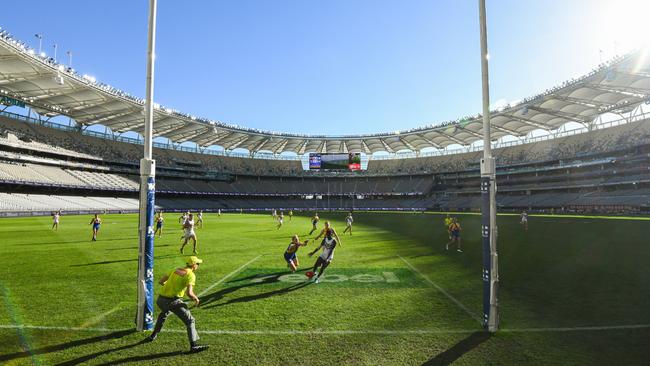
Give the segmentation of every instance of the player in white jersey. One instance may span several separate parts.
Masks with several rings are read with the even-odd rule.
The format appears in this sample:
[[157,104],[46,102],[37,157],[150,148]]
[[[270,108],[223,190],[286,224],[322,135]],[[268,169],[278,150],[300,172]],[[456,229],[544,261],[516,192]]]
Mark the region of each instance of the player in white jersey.
[[528,229],[528,215],[526,211],[523,211],[521,214],[521,221],[520,223],[525,226],[524,227],[525,231],[529,230]]
[[217,211],[218,214],[218,217],[221,217],[221,209],[218,209],[218,213]]
[[280,212],[280,213],[278,217],[278,222],[277,229],[279,230],[282,226],[283,225],[283,221],[284,217],[283,212]]
[[55,231],[58,231],[58,228],[60,220],[61,211],[57,211],[52,213],[53,224],[51,229]]
[[344,234],[345,233],[349,230],[350,235],[352,235],[352,224],[354,220],[353,221],[352,213],[349,213],[345,220],[346,220],[346,229],[344,230]]
[[315,283],[319,283],[319,279],[322,275],[324,271],[332,261],[335,247],[342,244],[335,230],[331,226],[327,220],[325,223],[325,227],[321,232],[314,240],[318,240],[322,235],[324,238],[320,246],[313,251],[309,253],[310,257],[322,248],[322,252],[315,263],[312,271],[307,273],[308,276],[314,276],[316,271],[320,266],[320,271],[315,277]]
[[203,213],[201,209],[197,215],[197,223],[199,228],[203,228]]
[[274,208],[272,211],[272,219],[275,221],[277,218],[277,212]]
[[183,224],[183,228],[185,231],[184,237],[184,241],[182,245],[180,250],[182,255],[185,245],[189,242],[190,238],[193,242],[193,253],[198,255],[197,248],[197,239],[196,235],[194,231],[194,227],[195,223],[194,224],[193,214],[190,213],[187,219]]

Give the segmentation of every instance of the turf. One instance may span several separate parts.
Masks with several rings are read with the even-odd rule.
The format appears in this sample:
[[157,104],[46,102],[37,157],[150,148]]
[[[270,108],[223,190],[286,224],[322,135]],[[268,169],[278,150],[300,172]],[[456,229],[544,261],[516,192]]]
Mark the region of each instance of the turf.
[[[296,216],[277,231],[270,215],[205,215],[206,227],[198,230],[200,257],[206,260],[197,273],[197,294],[220,282],[202,296],[202,306],[192,309],[203,342],[211,345],[210,351],[187,355],[187,342],[181,322],[171,315],[161,336],[153,343],[139,344],[146,335],[132,331],[135,312],[137,253],[137,215],[105,215],[98,242],[90,242],[89,216],[63,216],[60,231],[50,231],[50,217],[0,219],[0,364],[184,364],[281,365],[290,364],[331,365],[512,364],[647,364],[647,345],[650,338],[650,289],[648,223],[644,221],[565,217],[530,217],[530,230],[525,233],[516,216],[499,216],[499,232],[501,329],[495,336],[483,333],[477,319],[481,310],[481,254],[478,216],[459,216],[463,229],[464,254],[443,249],[447,238],[440,214],[356,213],[353,237],[342,236],[343,242],[321,284],[304,283],[302,275],[289,276],[282,255],[294,232],[307,239],[310,226],[307,216]],[[180,230],[175,214],[168,214],[163,238],[156,240],[155,278],[182,264],[183,257],[178,253]],[[312,244],[298,252],[302,274],[315,260],[307,256]],[[342,233],[344,214],[321,213]],[[619,325],[641,325],[632,329],[588,328]]]

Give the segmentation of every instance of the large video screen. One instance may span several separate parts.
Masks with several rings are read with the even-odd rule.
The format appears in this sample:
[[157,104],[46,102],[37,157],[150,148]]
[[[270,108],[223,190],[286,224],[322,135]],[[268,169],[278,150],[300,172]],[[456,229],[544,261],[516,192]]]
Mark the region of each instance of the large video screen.
[[361,158],[360,153],[309,153],[309,170],[345,170],[354,171],[361,170]]

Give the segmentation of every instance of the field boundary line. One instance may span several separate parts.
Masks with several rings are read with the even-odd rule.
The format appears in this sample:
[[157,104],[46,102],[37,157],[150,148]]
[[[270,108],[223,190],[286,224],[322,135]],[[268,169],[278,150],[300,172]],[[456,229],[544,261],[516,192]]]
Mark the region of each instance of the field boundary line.
[[198,295],[199,298],[204,295],[217,286],[224,282],[224,281],[238,273],[245,268],[263,256],[263,254],[261,254],[247,262],[241,266],[220,279],[204,290],[200,293]]
[[434,282],[427,276],[420,271],[404,258],[400,255],[397,255],[413,272],[419,275],[427,282],[453,302],[473,319],[482,325],[483,323],[479,317],[470,310],[461,302],[441,287]]
[[[201,329],[198,333],[205,334],[238,335],[365,335],[415,335],[438,334],[463,334],[483,331],[483,328],[467,329],[434,329],[390,330],[373,330],[369,329],[349,330],[344,329],[338,330],[317,329],[311,330],[229,330],[225,329],[219,330],[205,330]],[[562,327],[532,328],[506,328],[498,330],[498,332],[511,333],[559,332],[582,332],[639,329],[650,329],[650,324],[630,324],[628,325],[592,326]],[[9,324],[0,324],[0,329],[23,329],[42,330],[65,331],[88,332],[114,332],[131,330],[134,328],[105,328],[53,326],[21,325]],[[169,333],[186,333],[186,329],[163,329],[162,332]]]
[[584,331],[600,331],[615,330],[638,329],[643,329],[650,328],[650,324],[631,324],[627,325],[620,325],[598,326],[588,326],[566,327],[558,327],[536,328],[505,328],[498,331],[514,333],[519,332],[523,333],[536,332],[561,332]]

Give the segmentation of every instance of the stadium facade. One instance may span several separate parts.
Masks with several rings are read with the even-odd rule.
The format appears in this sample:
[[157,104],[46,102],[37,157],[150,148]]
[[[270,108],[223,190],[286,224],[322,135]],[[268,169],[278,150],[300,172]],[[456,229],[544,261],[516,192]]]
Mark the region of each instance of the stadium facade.
[[[170,144],[157,144],[153,154],[157,162],[157,206],[167,210],[197,209],[210,210],[317,209],[479,210],[480,205],[479,172],[482,132],[481,115],[461,118],[455,121],[397,132],[362,135],[328,136],[301,135],[255,130],[192,116],[161,106],[155,107],[154,136],[169,138]],[[527,210],[617,212],[650,211],[650,60],[647,50],[639,50],[605,63],[586,75],[491,113],[494,154],[497,160],[498,204],[502,210]],[[143,101],[34,53],[7,33],[0,35],[0,103],[24,108],[25,114],[10,113],[5,106],[0,115],[0,215],[45,214],[58,209],[75,212],[137,211],[138,162],[143,152],[138,140],[123,138],[114,133],[143,130]],[[303,170],[300,159],[307,152],[362,152],[370,158],[367,169],[361,172],[313,172]],[[66,115],[77,123],[72,127],[49,122],[49,118]],[[90,125],[104,125],[113,132],[102,134],[84,129]],[[195,142],[197,148],[185,148],[180,143]],[[215,152],[208,147],[218,145],[226,151]],[[246,149],[248,154],[234,154],[233,149]],[[532,137],[539,130],[548,132],[542,137]],[[379,152],[389,153],[388,157],[374,156]]]

